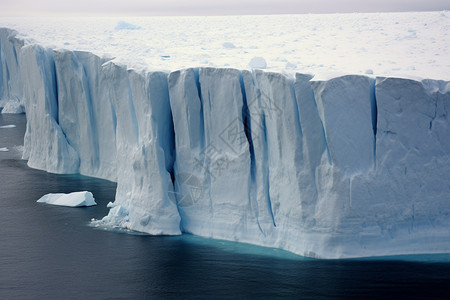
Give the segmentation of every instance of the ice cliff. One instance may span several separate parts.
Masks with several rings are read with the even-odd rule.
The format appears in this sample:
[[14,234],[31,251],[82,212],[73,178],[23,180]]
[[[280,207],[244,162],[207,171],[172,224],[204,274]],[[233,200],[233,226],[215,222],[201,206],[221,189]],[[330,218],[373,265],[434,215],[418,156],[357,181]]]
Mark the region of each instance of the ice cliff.
[[196,68],[165,72],[138,72],[86,52],[49,49],[27,43],[16,37],[15,31],[0,29],[0,94],[2,102],[17,101],[26,109],[27,121],[23,156],[31,167],[57,173],[77,173],[117,181],[117,193],[109,214],[98,223],[155,234],[177,235],[185,232],[203,236],[281,248],[303,255],[326,258],[355,257],[400,254],[450,252],[450,82],[429,80],[350,75],[323,79],[298,73],[294,77],[274,72],[238,70],[229,68]]

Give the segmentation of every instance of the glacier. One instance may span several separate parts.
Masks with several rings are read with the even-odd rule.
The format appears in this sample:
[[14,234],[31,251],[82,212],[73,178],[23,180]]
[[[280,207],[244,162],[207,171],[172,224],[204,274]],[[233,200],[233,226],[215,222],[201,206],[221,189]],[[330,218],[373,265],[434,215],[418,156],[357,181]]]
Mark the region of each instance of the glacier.
[[78,173],[117,182],[116,197],[107,216],[94,222],[157,235],[178,235],[184,233],[284,249],[301,255],[323,258],[340,258],[406,254],[450,252],[450,82],[429,79],[351,75],[323,77],[297,73],[293,76],[274,71],[208,67],[188,68],[169,72],[136,70],[89,52],[46,48],[19,38],[14,30],[2,28],[0,32],[0,102],[16,101],[24,108],[27,118],[23,157],[30,167],[54,173]]

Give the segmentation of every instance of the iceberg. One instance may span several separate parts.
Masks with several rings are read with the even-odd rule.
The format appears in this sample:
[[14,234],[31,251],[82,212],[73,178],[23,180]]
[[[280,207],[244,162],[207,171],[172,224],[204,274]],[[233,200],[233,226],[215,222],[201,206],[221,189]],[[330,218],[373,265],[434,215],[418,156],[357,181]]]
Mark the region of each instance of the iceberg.
[[114,29],[117,30],[137,30],[141,29],[141,27],[121,20],[121,21],[118,22]]
[[53,205],[73,207],[77,207],[90,206],[97,205],[94,198],[92,193],[87,191],[83,191],[79,192],[75,192],[67,194],[61,193],[53,193],[47,194],[41,197],[37,202],[40,203],[44,203]]
[[152,234],[178,235],[183,233],[285,249],[300,255],[323,258],[339,258],[407,254],[450,252],[450,116],[450,81],[345,74],[321,76],[298,73],[293,75],[259,69],[245,70],[209,67],[186,68],[170,72],[135,70],[89,52],[50,49],[21,40],[13,30],[0,29],[1,80],[0,87],[2,99],[17,99],[26,110],[27,122],[23,155],[29,166],[55,173],[76,173],[117,181],[116,197],[108,215],[95,223],[104,226],[117,226]]
[[2,114],[21,114],[25,112],[23,107],[18,100],[14,99],[6,102],[6,103],[1,111]]

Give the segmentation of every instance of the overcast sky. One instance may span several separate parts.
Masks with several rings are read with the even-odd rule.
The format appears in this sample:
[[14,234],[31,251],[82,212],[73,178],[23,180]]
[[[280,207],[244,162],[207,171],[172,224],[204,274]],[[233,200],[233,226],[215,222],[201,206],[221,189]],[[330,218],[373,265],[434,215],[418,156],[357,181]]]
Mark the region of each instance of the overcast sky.
[[38,14],[59,14],[63,13],[80,14],[148,15],[214,15],[259,14],[306,13],[335,13],[350,12],[425,11],[450,10],[450,0],[271,0],[228,0],[222,1],[190,0],[186,1],[180,0],[0,0],[0,15],[5,16]]

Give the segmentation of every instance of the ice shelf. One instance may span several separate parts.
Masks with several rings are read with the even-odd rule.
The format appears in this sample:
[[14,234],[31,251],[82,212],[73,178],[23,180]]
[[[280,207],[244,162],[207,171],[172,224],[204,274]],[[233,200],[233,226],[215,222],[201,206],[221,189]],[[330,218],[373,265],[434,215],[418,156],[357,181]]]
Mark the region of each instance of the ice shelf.
[[10,29],[0,29],[0,100],[16,100],[25,108],[27,119],[23,156],[31,167],[55,173],[76,173],[117,181],[117,194],[109,214],[97,222],[153,234],[175,235],[187,232],[197,235],[285,249],[301,255],[324,258],[338,258],[402,254],[450,252],[450,81],[350,75],[319,77],[298,73],[293,76],[271,71],[205,67],[183,69],[170,72],[137,71],[87,52],[51,49],[25,42]]

